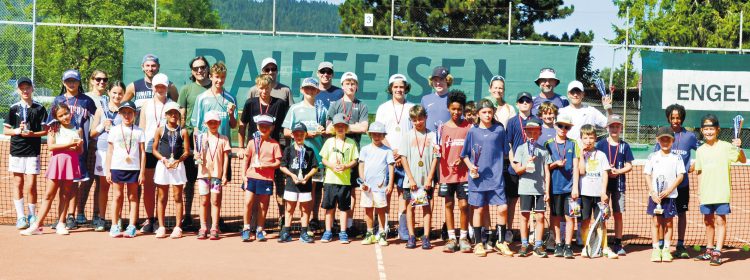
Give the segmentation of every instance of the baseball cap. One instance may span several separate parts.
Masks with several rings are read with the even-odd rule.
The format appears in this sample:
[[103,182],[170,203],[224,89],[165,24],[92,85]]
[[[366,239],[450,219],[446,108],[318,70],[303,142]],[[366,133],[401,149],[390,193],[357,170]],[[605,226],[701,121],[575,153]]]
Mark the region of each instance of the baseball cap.
[[157,73],[152,79],[152,87],[154,87],[157,85],[162,85],[167,86],[169,85],[169,81],[168,76],[162,73]]
[[219,112],[215,111],[210,111],[205,114],[205,118],[204,122],[207,123],[210,121],[217,121],[221,122],[221,118],[220,117]]
[[125,108],[129,108],[135,111],[136,110],[136,106],[134,102],[130,101],[125,101],[127,102],[122,102],[118,108],[118,111],[120,111]]
[[333,125],[341,124],[345,124],[348,125],[344,114],[343,113],[339,113],[333,116]]
[[159,59],[156,55],[152,54],[148,54],[144,56],[142,60],[142,64],[146,63],[148,61],[152,61],[156,63],[157,64],[161,64],[159,63]]
[[344,81],[349,80],[353,80],[358,83],[358,78],[356,74],[352,72],[345,72],[341,77],[341,82],[343,86]]
[[254,117],[254,120],[256,124],[261,125],[261,124],[268,125],[273,125],[274,119],[272,116],[267,115],[263,114],[265,115],[258,115]]
[[617,114],[612,114],[608,116],[607,126],[617,123],[618,124],[623,124],[623,120],[621,115]]
[[399,81],[408,82],[406,78],[403,74],[394,74],[392,75],[391,75],[388,81],[388,83],[389,85],[395,82],[395,81]]
[[179,112],[180,107],[179,106],[177,103],[173,102],[170,102],[166,104],[163,109],[165,113],[173,110],[177,110]]
[[525,97],[531,99],[533,102],[533,98],[531,94],[527,92],[522,92],[517,95],[516,101],[518,101]]
[[701,127],[719,127],[719,121],[717,117],[715,115],[711,114],[706,114],[701,120]]
[[527,121],[525,127],[523,128],[541,128],[541,124],[540,120],[539,120],[535,118],[532,118]]
[[301,122],[297,122],[292,128],[292,132],[300,131],[307,132],[307,127]]
[[556,78],[556,73],[554,69],[550,68],[542,68],[538,77],[535,81],[535,82],[538,86],[540,83],[540,79],[552,79],[556,80],[559,85],[560,81],[560,80]]
[[317,70],[319,71],[326,68],[331,68],[329,69],[333,70],[333,64],[330,62],[326,61],[319,63]]
[[671,128],[666,126],[661,126],[663,127],[659,127],[657,131],[657,138],[660,138],[666,136],[672,138],[674,138],[674,134],[672,129]]
[[385,134],[386,133],[386,129],[384,124],[376,121],[369,125],[368,129],[368,133],[381,133]]
[[432,74],[430,78],[436,77],[440,77],[444,79],[450,74],[450,73],[447,68],[446,68],[443,66],[438,66],[433,69]]
[[68,70],[66,70],[63,74],[62,81],[64,81],[70,79],[74,79],[78,81],[80,81],[81,77],[80,72],[76,70],[72,69]]
[[20,87],[20,85],[24,83],[28,83],[28,84],[33,86],[33,84],[30,78],[26,77],[20,77],[16,82],[16,87]]
[[583,92],[584,91],[584,87],[582,83],[580,81],[574,80],[575,81],[571,81],[568,85],[567,90],[569,92],[574,89],[577,89]]
[[318,81],[315,79],[310,77],[304,79],[300,87],[300,88],[311,87],[318,88]]
[[261,65],[261,69],[265,68],[268,64],[273,64],[277,66],[279,66],[278,65],[275,59],[271,57],[268,57],[263,59]]
[[562,114],[558,115],[555,123],[558,124],[562,124],[573,125],[571,117],[567,114]]

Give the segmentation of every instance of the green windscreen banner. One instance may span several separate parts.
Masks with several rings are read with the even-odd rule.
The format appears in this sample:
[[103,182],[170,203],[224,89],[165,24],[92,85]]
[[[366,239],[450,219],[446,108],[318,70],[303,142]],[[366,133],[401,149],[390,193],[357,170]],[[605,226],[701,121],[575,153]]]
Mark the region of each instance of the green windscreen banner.
[[211,64],[223,60],[228,69],[225,87],[241,104],[245,102],[248,90],[254,85],[255,78],[260,72],[260,62],[267,57],[273,57],[279,64],[279,82],[290,86],[295,101],[301,101],[299,89],[302,80],[307,77],[316,77],[317,67],[322,60],[334,63],[334,85],[340,85],[339,79],[344,72],[350,71],[357,74],[360,83],[357,97],[366,102],[373,114],[377,106],[390,98],[386,90],[388,78],[393,74],[402,73],[412,85],[408,100],[419,103],[421,96],[433,92],[428,81],[434,67],[442,65],[448,68],[454,78],[452,89],[459,89],[465,91],[469,100],[477,100],[488,95],[488,83],[493,75],[501,75],[506,78],[506,100],[512,101],[519,92],[526,91],[536,94],[540,91],[534,82],[541,68],[548,67],[554,68],[563,84],[557,88],[564,92],[565,84],[574,79],[578,47],[489,44],[465,44],[433,43],[370,39],[322,37],[221,34],[199,34],[125,30],[123,69],[123,78],[127,83],[142,78],[141,60],[145,54],[154,54],[160,58],[160,72],[165,73],[178,88],[190,81],[189,61],[196,56],[205,56]]
[[701,118],[708,113],[714,114],[719,118],[721,127],[732,127],[732,120],[737,114],[744,115],[750,107],[750,56],[730,54],[696,54],[641,51],[643,72],[641,103],[641,125],[667,125],[664,109],[673,104],[679,104],[685,107],[687,115],[684,125],[691,127],[699,127]]

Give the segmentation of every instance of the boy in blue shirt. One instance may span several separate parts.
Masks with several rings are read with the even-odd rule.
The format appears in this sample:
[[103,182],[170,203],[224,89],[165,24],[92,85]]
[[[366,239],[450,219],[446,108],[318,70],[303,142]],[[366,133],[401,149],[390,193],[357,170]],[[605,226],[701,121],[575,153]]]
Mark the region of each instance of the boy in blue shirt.
[[[359,174],[364,175],[362,179],[358,180],[361,186],[362,196],[361,194],[360,206],[365,209],[365,221],[367,225],[367,232],[362,242],[363,246],[377,243],[382,246],[388,246],[385,223],[385,210],[388,204],[387,196],[393,191],[393,180],[388,180],[394,176],[394,159],[392,150],[382,143],[386,133],[385,125],[378,122],[373,122],[369,127],[368,132],[371,139],[372,143],[362,148],[359,159]],[[373,232],[373,227],[374,213],[378,218],[378,226],[379,231],[376,238]]]
[[[557,135],[553,138],[548,140],[544,145],[549,152],[552,163],[549,166],[551,174],[551,191],[552,195],[550,204],[551,210],[551,227],[554,227],[556,247],[555,246],[554,257],[564,257],[570,259],[574,258],[572,250],[572,240],[575,221],[569,207],[571,202],[576,200],[579,196],[578,186],[579,178],[578,158],[580,157],[580,149],[576,141],[567,138],[567,134],[573,125],[570,116],[563,114],[558,116],[555,127],[557,131]],[[564,246],[563,246],[560,228],[560,224],[563,217],[567,226],[565,231]]]

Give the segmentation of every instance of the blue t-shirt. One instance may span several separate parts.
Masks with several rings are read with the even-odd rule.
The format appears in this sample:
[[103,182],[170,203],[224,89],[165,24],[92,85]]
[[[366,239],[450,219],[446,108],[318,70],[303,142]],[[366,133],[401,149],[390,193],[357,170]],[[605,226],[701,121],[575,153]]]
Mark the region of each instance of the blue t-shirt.
[[326,111],[326,113],[332,102],[340,100],[344,95],[344,91],[340,88],[332,85],[326,90],[321,90],[315,98],[315,102],[316,106],[322,106],[322,109]]
[[[688,172],[690,167],[691,150],[697,150],[698,146],[698,141],[694,133],[681,128],[680,132],[675,133],[674,137],[674,141],[671,148],[671,152],[681,157],[683,162],[685,166],[685,171]],[[689,186],[689,176],[684,176],[683,180],[678,186],[678,188],[685,188]],[[658,141],[655,146],[653,151],[657,151],[661,149]]]
[[445,123],[452,118],[447,108],[447,99],[448,95],[447,93],[440,97],[437,93],[430,93],[430,94],[423,96],[421,100],[421,106],[426,110],[427,114],[426,124],[426,128],[431,131],[437,131],[438,123]]
[[539,106],[543,103],[546,102],[550,102],[558,107],[558,109],[561,109],[568,106],[570,104],[568,99],[567,98],[562,96],[555,93],[552,98],[546,98],[541,95],[541,94],[533,98],[533,102],[532,113],[533,115],[537,115]]
[[372,144],[370,144],[362,148],[359,155],[359,160],[360,164],[364,164],[364,174],[363,179],[369,184],[376,186],[382,184],[382,188],[386,186],[388,181],[388,166],[394,164],[394,158],[392,150],[388,147],[384,145],[378,147]]
[[[507,145],[510,145],[509,150],[514,150],[526,142],[526,137],[523,128],[526,124],[529,119],[538,119],[536,116],[532,115],[528,118],[524,119],[520,114],[509,119],[506,133]],[[509,173],[515,175],[516,173],[511,166],[507,167]]]
[[557,133],[556,130],[553,124],[553,127],[547,128],[549,127],[542,126],[541,134],[538,140],[537,139],[537,143],[541,143],[539,144],[542,145],[547,142],[547,140],[551,139],[555,137]]
[[562,159],[566,159],[565,166],[561,167],[550,169],[551,175],[552,194],[564,194],[572,192],[573,176],[573,161],[579,157],[580,151],[577,142],[570,139],[567,139],[565,143],[557,143],[554,138],[553,138],[544,143],[544,147],[549,151],[552,163]]
[[[628,143],[622,140],[620,140],[619,144],[615,146],[610,145],[606,137],[596,143],[595,148],[605,154],[609,162],[610,167],[619,169],[623,167],[625,163],[632,162],[634,159],[631,149]],[[619,192],[626,192],[626,176],[622,174],[614,178],[609,178],[608,187],[609,188],[616,185]]]
[[[468,158],[478,166],[479,177],[475,179],[469,176],[468,187],[469,191],[488,191],[504,189],[503,170],[504,161],[502,160],[506,151],[506,132],[502,124],[495,124],[486,129],[476,125],[471,127],[467,134],[461,154],[461,158]],[[479,154],[478,158],[475,156]]]
[[72,116],[71,123],[77,128],[82,128],[84,137],[83,138],[84,146],[83,144],[84,154],[85,155],[88,149],[88,145],[90,126],[89,120],[90,121],[96,111],[96,102],[88,96],[82,93],[80,93],[74,97],[66,98],[65,94],[58,95],[53,101],[50,107],[50,112],[47,119],[47,124],[55,120],[54,111],[58,104],[65,103],[70,107]]

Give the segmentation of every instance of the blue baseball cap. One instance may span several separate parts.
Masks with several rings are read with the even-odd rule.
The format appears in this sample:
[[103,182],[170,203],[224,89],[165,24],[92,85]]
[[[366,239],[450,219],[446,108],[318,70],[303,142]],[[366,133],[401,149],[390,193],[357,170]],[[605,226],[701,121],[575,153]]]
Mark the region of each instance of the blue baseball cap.
[[142,64],[147,63],[145,62],[151,61],[155,62],[157,64],[161,64],[159,63],[159,59],[156,55],[152,54],[148,54],[144,56],[142,60]]
[[81,78],[80,72],[74,69],[68,69],[70,70],[66,70],[63,74],[62,81],[64,81],[70,79],[74,79],[80,82]]
[[318,88],[318,81],[315,79],[310,77],[304,79],[300,87],[301,88],[309,87]]
[[20,85],[24,83],[28,83],[29,85],[33,86],[33,84],[30,78],[26,77],[20,77],[16,82],[16,86],[17,88],[21,86]]
[[298,122],[293,126],[292,131],[293,132],[300,131],[307,132],[307,127],[302,122]]

